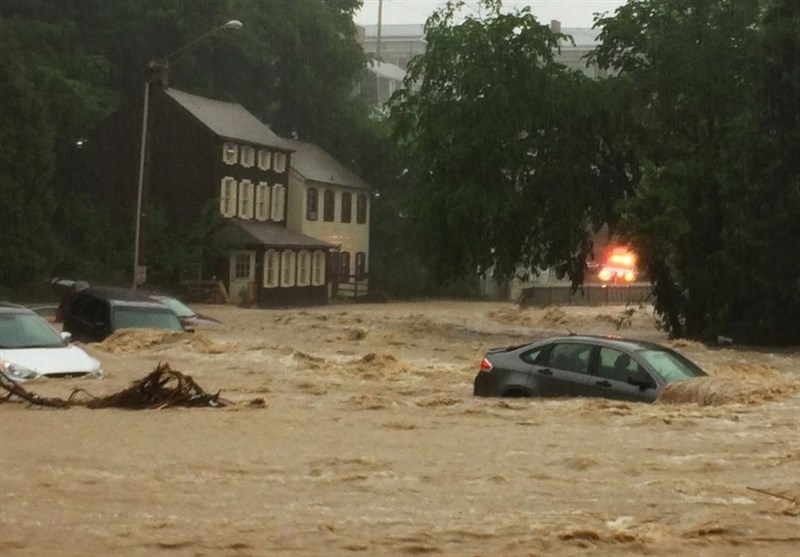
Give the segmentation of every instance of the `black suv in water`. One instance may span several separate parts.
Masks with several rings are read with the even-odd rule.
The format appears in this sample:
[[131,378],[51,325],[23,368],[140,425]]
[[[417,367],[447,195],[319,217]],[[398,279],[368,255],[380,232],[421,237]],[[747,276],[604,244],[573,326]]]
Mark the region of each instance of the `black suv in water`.
[[63,330],[72,334],[73,339],[85,342],[100,342],[117,330],[127,328],[153,328],[180,331],[184,330],[178,317],[173,310],[135,291],[121,288],[107,288],[94,287],[79,291],[71,301],[64,315]]

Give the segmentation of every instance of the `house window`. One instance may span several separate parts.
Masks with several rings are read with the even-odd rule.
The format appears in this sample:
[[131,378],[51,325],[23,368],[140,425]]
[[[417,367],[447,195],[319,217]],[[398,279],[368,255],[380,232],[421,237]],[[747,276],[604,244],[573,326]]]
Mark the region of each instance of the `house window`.
[[279,282],[279,265],[280,261],[278,252],[274,250],[269,250],[265,252],[264,259],[264,267],[263,282],[265,288],[274,288],[278,286]]
[[232,217],[236,215],[237,199],[237,182],[231,177],[226,177],[221,180],[220,201],[220,212],[223,217]]
[[233,165],[237,163],[238,157],[238,146],[235,144],[229,142],[225,142],[222,147],[223,152],[222,154],[224,163],[229,165]]
[[275,152],[274,155],[273,168],[275,172],[280,173],[285,172],[286,168],[286,163],[287,155],[284,153]]
[[365,278],[366,272],[366,254],[363,252],[357,252],[355,255],[355,274],[357,280],[361,280]]
[[286,190],[284,186],[279,184],[275,184],[272,189],[272,211],[271,209],[272,220],[279,222],[284,219],[285,201],[285,194]]
[[243,146],[241,149],[241,165],[246,168],[252,168],[255,164],[255,149],[250,146]]
[[312,285],[319,286],[324,284],[325,272],[325,253],[322,251],[315,251],[313,255],[312,266]]
[[340,265],[339,278],[340,282],[345,282],[349,280],[350,274],[350,252],[340,252]]
[[238,217],[244,219],[249,219],[253,218],[254,200],[253,198],[254,194],[254,184],[249,180],[242,180],[239,186],[239,204]]
[[357,223],[362,224],[366,223],[367,217],[367,196],[364,194],[358,194],[357,199]]
[[330,189],[325,189],[323,196],[323,215],[324,221],[328,222],[332,222],[334,220],[335,208],[335,192]]
[[270,212],[270,192],[268,184],[265,182],[260,182],[256,187],[255,210],[255,218],[261,221],[268,220]]
[[297,286],[308,286],[311,281],[311,253],[307,251],[300,251],[298,255],[298,271]]
[[318,190],[313,187],[309,187],[306,191],[306,219],[312,221],[316,221],[318,217]]
[[285,250],[281,256],[281,287],[290,287],[295,285],[296,267],[296,252],[289,250]]
[[235,263],[234,275],[236,279],[248,279],[251,275],[251,254],[249,253],[236,254]]
[[259,169],[264,170],[269,170],[271,165],[271,152],[263,149],[258,151],[258,165]]
[[346,223],[350,223],[352,219],[352,194],[349,192],[342,192],[341,197],[341,222]]

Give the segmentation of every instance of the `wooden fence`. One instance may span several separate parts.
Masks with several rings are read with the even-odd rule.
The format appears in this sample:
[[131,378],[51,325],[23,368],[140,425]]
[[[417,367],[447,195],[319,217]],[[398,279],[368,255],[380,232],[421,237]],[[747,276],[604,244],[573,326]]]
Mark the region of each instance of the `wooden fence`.
[[570,305],[617,305],[638,304],[647,301],[652,292],[652,286],[647,284],[635,284],[631,285],[584,285],[573,293],[571,286],[538,286],[523,288],[519,300],[520,305],[525,306]]
[[365,275],[357,277],[356,275],[350,275],[339,278],[341,282],[338,283],[337,292],[339,296],[350,298],[357,300],[366,298],[369,290],[369,284],[368,277]]

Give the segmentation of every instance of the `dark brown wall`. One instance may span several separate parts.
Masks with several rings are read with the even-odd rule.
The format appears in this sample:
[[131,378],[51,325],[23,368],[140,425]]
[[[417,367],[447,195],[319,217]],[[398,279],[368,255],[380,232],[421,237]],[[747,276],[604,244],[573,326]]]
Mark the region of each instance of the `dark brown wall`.
[[[199,216],[203,206],[218,199],[221,179],[225,176],[232,176],[238,181],[249,179],[255,183],[266,181],[271,184],[280,183],[288,189],[288,170],[291,160],[287,151],[287,172],[277,174],[272,170],[264,171],[256,167],[246,168],[239,165],[225,165],[222,161],[222,146],[225,140],[217,136],[156,85],[152,84],[150,95],[148,133],[144,188],[145,206],[149,200],[165,207],[173,223],[184,224]],[[130,220],[133,227],[137,191],[141,133],[142,103],[140,99],[124,106],[98,126],[90,136],[90,165],[92,169],[92,182],[89,186],[93,196],[100,204],[107,207],[116,221]],[[247,143],[235,141],[240,146]]]
[[214,187],[216,162],[214,157],[217,141],[213,133],[159,89],[155,89],[151,96],[149,141],[146,196],[150,200],[166,208],[171,222],[184,225],[199,216],[204,205],[220,194],[218,188]]

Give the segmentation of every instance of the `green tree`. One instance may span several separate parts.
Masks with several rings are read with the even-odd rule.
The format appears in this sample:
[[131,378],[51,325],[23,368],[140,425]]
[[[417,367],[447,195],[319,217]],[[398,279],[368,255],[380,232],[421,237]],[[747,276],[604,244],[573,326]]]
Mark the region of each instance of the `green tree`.
[[640,139],[636,149],[644,170],[634,196],[621,204],[623,230],[630,235],[655,286],[656,305],[672,335],[707,338],[722,334],[742,341],[781,342],[800,339],[800,329],[791,316],[800,313],[800,260],[788,246],[800,236],[796,215],[800,213],[796,148],[797,108],[797,5],[791,2],[763,2],[759,0],[636,0],[618,9],[613,16],[599,18],[602,44],[594,54],[594,60],[603,67],[618,71],[617,82],[629,92],[628,133]]
[[5,297],[6,289],[28,285],[42,277],[58,257],[58,246],[50,221],[56,206],[48,185],[54,169],[53,150],[54,135],[45,101],[37,91],[26,67],[20,60],[21,47],[8,32],[7,21],[0,19],[0,34],[3,46],[0,55],[0,141],[4,148],[0,151],[0,289]]
[[493,269],[496,276],[510,276],[519,265],[535,268],[553,267],[581,283],[591,249],[592,231],[614,220],[613,202],[625,193],[636,171],[635,160],[612,150],[622,129],[612,100],[620,99],[605,92],[616,84],[592,81],[554,61],[554,53],[566,37],[539,23],[528,9],[502,14],[500,1],[484,1],[485,15],[461,14],[459,4],[449,3],[426,23],[427,53],[411,61],[406,89],[393,97],[391,113],[397,138],[413,162],[414,180],[420,185],[414,192],[413,216],[426,240],[427,256],[440,281]]

